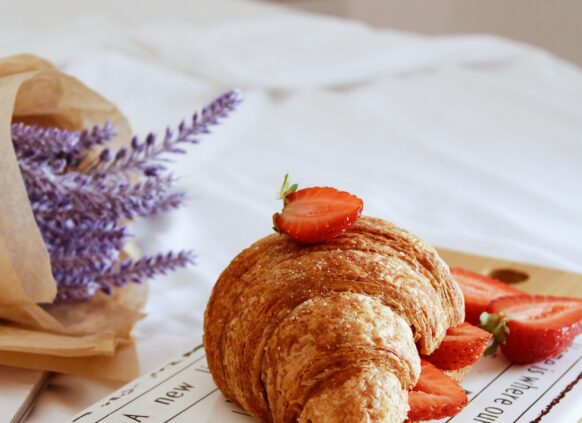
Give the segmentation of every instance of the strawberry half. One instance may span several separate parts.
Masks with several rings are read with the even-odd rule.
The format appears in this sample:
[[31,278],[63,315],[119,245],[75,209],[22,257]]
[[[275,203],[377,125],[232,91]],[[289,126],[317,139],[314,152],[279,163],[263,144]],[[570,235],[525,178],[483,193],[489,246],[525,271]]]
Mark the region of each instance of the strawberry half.
[[474,325],[479,325],[479,320],[481,313],[485,311],[492,300],[501,297],[515,295],[523,295],[525,293],[503,282],[462,268],[451,268],[451,273],[458,284],[463,293],[465,304],[465,320]]
[[533,295],[504,297],[495,300],[489,305],[487,313],[483,313],[481,319],[482,327],[492,333],[504,354],[513,362],[521,364],[531,363],[556,356],[570,345],[576,336],[582,333],[582,299]]
[[465,391],[455,381],[451,379],[433,365],[425,360],[421,360],[421,372],[419,380],[413,390],[409,392],[408,400],[410,408],[407,421],[422,421],[442,418],[456,415],[461,411],[468,401]]
[[275,213],[273,217],[274,229],[278,232],[286,234],[294,240],[304,243],[315,243],[324,241],[334,238],[354,223],[361,214],[363,207],[363,201],[352,194],[329,187],[317,187],[307,188],[296,191],[297,185],[289,186],[287,174],[279,195],[284,201],[284,207],[281,213]]
[[453,328],[449,328],[439,347],[431,354],[423,357],[438,368],[444,370],[457,370],[473,364],[479,360],[486,348],[492,338],[491,334],[484,330],[465,322]]

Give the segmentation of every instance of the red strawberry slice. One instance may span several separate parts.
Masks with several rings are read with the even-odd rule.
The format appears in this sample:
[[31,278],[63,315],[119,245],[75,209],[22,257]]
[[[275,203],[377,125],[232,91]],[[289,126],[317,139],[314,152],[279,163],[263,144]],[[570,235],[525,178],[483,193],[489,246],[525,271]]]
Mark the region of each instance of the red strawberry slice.
[[486,331],[465,322],[458,326],[449,329],[445,337],[438,348],[431,355],[423,357],[428,361],[440,369],[445,370],[457,370],[473,364],[479,360],[493,336]]
[[407,421],[420,421],[444,418],[458,414],[468,402],[467,396],[461,386],[447,376],[433,365],[425,360],[421,360],[421,372],[420,377],[415,387],[409,393],[408,400],[410,408]]
[[287,176],[280,194],[284,201],[284,207],[281,213],[275,213],[273,217],[274,227],[277,232],[284,233],[296,241],[307,243],[315,243],[325,241],[337,236],[354,223],[361,214],[363,207],[363,201],[355,195],[329,187],[319,187],[307,188],[296,191],[296,185],[288,187]]
[[523,364],[531,363],[556,356],[570,345],[576,336],[582,333],[582,299],[533,295],[504,297],[495,300],[488,306],[488,313],[484,313],[482,317],[482,327],[493,333],[504,354],[513,362]]
[[461,268],[451,268],[451,273],[461,289],[463,293],[465,301],[465,320],[474,325],[479,325],[479,317],[487,308],[490,302],[495,299],[500,297],[514,295],[525,295],[523,292],[501,281]]

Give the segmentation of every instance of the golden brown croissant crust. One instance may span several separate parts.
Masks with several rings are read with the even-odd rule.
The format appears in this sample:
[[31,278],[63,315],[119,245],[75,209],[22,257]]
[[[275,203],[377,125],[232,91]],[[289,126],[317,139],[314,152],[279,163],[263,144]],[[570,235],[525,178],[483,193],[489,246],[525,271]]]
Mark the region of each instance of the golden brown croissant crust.
[[402,422],[408,410],[406,391],[416,384],[420,368],[417,347],[424,354],[429,354],[439,345],[447,329],[462,322],[464,318],[462,294],[450,275],[448,268],[433,248],[408,232],[380,219],[362,217],[343,234],[327,242],[313,245],[298,244],[284,235],[274,234],[261,239],[236,257],[224,271],[215,285],[205,314],[204,343],[209,367],[217,385],[226,397],[235,401],[262,422]]

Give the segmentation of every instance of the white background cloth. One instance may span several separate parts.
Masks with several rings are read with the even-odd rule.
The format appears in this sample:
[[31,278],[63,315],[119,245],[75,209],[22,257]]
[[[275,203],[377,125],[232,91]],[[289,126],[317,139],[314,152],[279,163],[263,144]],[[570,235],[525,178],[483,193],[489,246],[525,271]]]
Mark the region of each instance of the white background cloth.
[[[0,55],[29,51],[44,56],[117,103],[140,135],[180,121],[224,90],[238,86],[246,98],[236,114],[175,164],[175,173],[191,198],[187,206],[152,222],[142,222],[135,226],[145,252],[187,248],[197,251],[197,266],[152,281],[147,318],[138,324],[135,333],[144,371],[190,348],[201,339],[203,311],[212,285],[234,254],[271,230],[271,214],[281,207],[274,195],[286,171],[302,186],[331,185],[356,193],[365,200],[365,213],[391,220],[439,246],[552,266],[582,272],[582,71],[538,49],[488,36],[425,37],[371,29],[358,23],[305,15],[263,5],[230,0],[153,3],[146,11],[141,2],[123,2],[124,10],[112,11],[119,2],[99,2],[101,10],[84,11],[67,0],[65,6],[42,10],[25,20],[20,5],[3,5],[0,34]],[[35,423],[59,423],[118,387],[112,383],[58,375],[30,419]]]

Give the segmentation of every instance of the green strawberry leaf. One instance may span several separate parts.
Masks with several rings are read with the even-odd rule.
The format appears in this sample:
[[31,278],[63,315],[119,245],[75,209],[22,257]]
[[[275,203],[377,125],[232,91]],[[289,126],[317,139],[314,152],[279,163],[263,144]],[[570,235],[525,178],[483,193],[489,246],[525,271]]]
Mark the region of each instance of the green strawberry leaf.
[[480,327],[493,335],[493,342],[485,351],[485,355],[491,355],[495,353],[499,345],[507,343],[507,335],[511,332],[507,326],[507,318],[501,314],[491,314],[484,311],[480,316]]
[[290,184],[289,179],[289,175],[287,172],[284,177],[284,179],[280,189],[277,195],[277,198],[283,200],[285,205],[286,204],[285,200],[287,196],[297,191],[298,187],[298,184]]

